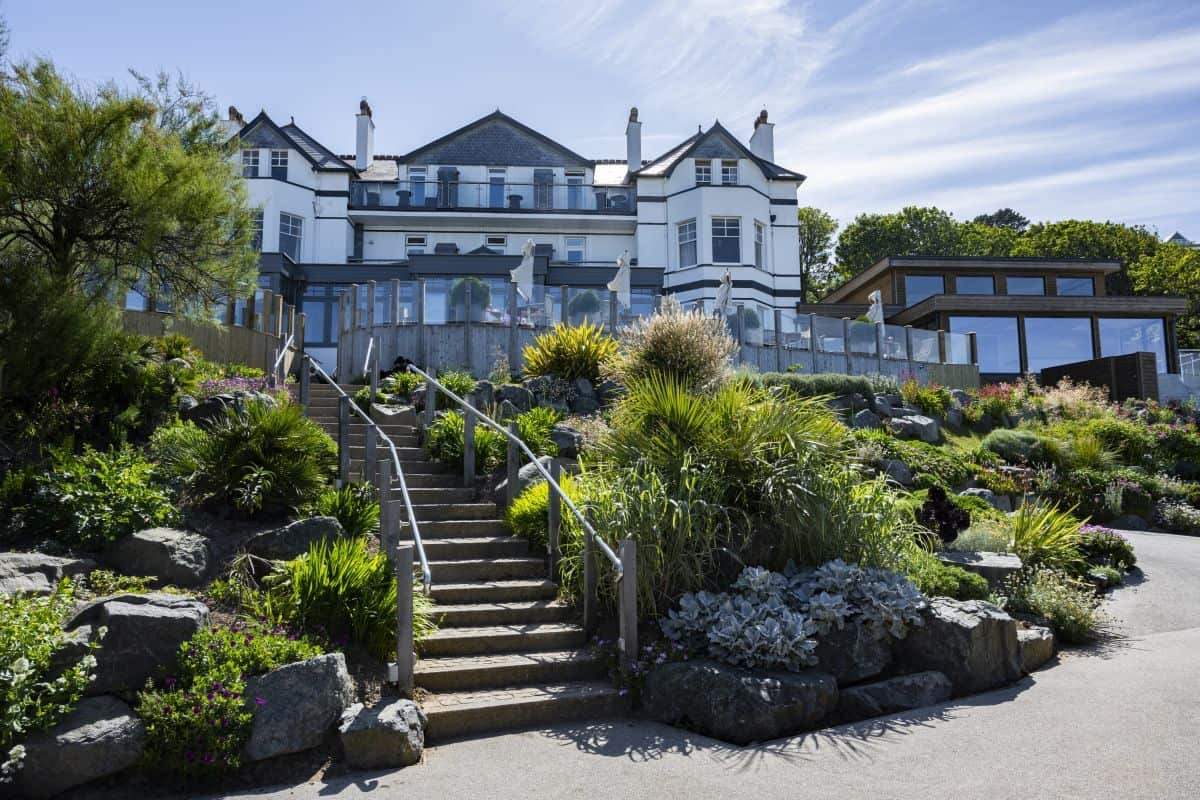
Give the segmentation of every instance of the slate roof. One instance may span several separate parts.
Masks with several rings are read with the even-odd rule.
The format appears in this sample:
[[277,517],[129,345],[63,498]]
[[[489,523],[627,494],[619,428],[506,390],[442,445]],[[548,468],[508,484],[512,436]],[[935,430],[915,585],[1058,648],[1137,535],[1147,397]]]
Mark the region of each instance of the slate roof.
[[296,150],[318,170],[345,171],[353,172],[355,170],[293,123],[282,127],[278,126],[263,110],[258,115],[239,130],[237,134],[238,138],[253,144],[279,148],[286,147]]
[[401,163],[475,164],[486,165],[511,165],[553,167],[568,164],[591,166],[594,162],[498,110],[399,157]]
[[635,172],[635,176],[652,177],[669,177],[680,162],[690,157],[711,158],[744,158],[754,162],[768,179],[805,181],[806,176],[754,155],[743,143],[716,121],[710,129],[693,135],[679,145]]

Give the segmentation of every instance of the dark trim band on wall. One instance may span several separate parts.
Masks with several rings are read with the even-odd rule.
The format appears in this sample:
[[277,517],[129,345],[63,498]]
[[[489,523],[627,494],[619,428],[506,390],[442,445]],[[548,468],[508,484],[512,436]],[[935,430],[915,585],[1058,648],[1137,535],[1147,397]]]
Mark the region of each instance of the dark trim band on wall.
[[[744,280],[733,280],[733,289],[750,289],[758,291],[770,297],[780,298],[800,297],[801,291],[784,289],[774,290],[756,281]],[[708,288],[719,288],[720,280],[707,279],[694,281],[678,285],[664,286],[664,291],[671,293],[689,291]]]
[[332,190],[314,190],[317,197],[325,197],[350,198],[350,191]]
[[770,205],[787,205],[798,206],[798,199],[792,199],[770,198]]
[[660,195],[646,196],[638,195],[636,199],[638,203],[662,203],[666,202],[666,196]]

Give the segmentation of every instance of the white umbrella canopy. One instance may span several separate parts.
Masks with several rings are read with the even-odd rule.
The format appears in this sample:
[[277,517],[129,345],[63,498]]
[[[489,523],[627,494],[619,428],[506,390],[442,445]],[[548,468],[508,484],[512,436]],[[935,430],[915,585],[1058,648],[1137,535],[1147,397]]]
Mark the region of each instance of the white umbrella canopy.
[[510,271],[511,282],[516,284],[518,293],[528,302],[532,302],[533,296],[534,266],[534,243],[532,239],[528,239],[522,248],[522,260],[516,268]]
[[731,273],[727,270],[722,277],[716,295],[716,303],[715,308],[717,315],[723,318],[728,315],[728,309],[731,298],[732,288],[732,278]]
[[884,319],[882,296],[881,291],[875,290],[870,293],[868,297],[870,304],[867,314],[868,319],[873,323],[882,323]]
[[617,272],[613,279],[606,285],[609,290],[616,293],[621,306],[627,309],[631,307],[631,273],[628,250],[625,250],[617,260]]

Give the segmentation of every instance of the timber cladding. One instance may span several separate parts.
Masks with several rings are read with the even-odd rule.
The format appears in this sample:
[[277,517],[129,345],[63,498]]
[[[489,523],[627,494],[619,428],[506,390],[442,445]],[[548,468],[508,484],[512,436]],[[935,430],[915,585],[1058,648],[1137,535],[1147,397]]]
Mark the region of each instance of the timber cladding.
[[1107,387],[1111,401],[1119,402],[1128,399],[1159,400],[1157,364],[1155,354],[1147,352],[1129,354],[1092,359],[1043,369],[1040,374],[1040,382],[1044,385],[1053,385],[1065,377],[1076,383],[1085,383]]

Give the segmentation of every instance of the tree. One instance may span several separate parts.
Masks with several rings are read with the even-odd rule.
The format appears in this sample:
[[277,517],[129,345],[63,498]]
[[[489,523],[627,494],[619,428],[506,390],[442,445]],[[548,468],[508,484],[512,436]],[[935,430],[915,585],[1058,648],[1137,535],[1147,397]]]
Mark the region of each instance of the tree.
[[974,218],[973,223],[995,228],[1004,228],[1019,234],[1023,232],[1029,224],[1028,218],[1010,208],[1005,207],[990,214],[983,214]]
[[1052,223],[1037,223],[1029,227],[1014,246],[1012,255],[1023,257],[1097,259],[1118,260],[1122,265],[1120,271],[1108,277],[1108,291],[1115,294],[1129,294],[1133,286],[1128,274],[1130,267],[1144,257],[1153,255],[1162,246],[1156,235],[1141,226],[1128,226],[1116,223],[1081,220],[1066,220]]
[[1156,252],[1138,259],[1130,268],[1130,277],[1137,292],[1150,295],[1170,295],[1185,296],[1189,302],[1188,313],[1177,320],[1176,333],[1181,347],[1200,347],[1200,251],[1173,244],[1163,244]]
[[1011,254],[1021,236],[1019,232],[1007,226],[993,226],[975,221],[968,223],[962,223],[959,230],[960,244],[957,255],[968,256],[982,256],[1005,257]]
[[831,260],[833,243],[838,224],[830,214],[814,207],[800,207],[798,212],[799,258],[801,292],[802,302],[815,302],[829,287],[834,272]]
[[921,207],[911,206],[891,214],[861,214],[841,232],[836,249],[838,277],[844,281],[885,257],[893,255],[958,255],[961,239],[960,227],[951,214],[935,207]]
[[0,87],[0,255],[17,247],[28,248],[36,264],[64,291],[82,291],[94,302],[136,283],[152,289],[164,287],[177,297],[207,303],[219,301],[233,290],[243,295],[251,289],[256,259],[251,247],[252,217],[210,103],[184,85],[174,92],[169,84],[142,82],[141,92],[127,93],[110,84],[90,92],[62,77],[48,61],[16,65]]

